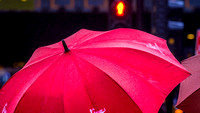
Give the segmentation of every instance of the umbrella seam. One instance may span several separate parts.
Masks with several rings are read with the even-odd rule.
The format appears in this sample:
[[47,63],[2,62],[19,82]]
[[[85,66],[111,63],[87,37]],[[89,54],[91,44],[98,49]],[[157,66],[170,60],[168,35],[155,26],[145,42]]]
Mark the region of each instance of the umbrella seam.
[[[83,82],[82,82],[88,96],[91,102],[93,107],[95,107],[95,104],[93,100],[92,100],[90,95],[89,94],[88,90]],[[73,56],[74,54],[71,56],[75,65],[76,66],[79,73],[83,71],[80,71],[80,67],[79,67],[77,62],[76,62],[74,57]],[[85,78],[81,77],[79,77],[83,80]],[[97,109],[98,109],[98,108],[97,107]]]
[[[157,87],[149,82],[148,80],[147,83],[154,87],[159,91],[160,91],[164,94],[166,95],[166,93],[165,93]],[[100,58],[98,56],[91,53],[86,53],[89,54],[98,58]],[[113,64],[114,64],[114,63],[107,60],[103,57],[102,56],[103,59]],[[93,64],[89,62],[91,64],[99,69],[98,67]],[[136,72],[132,71],[129,69],[128,70],[137,74]],[[123,68],[127,69],[124,65]],[[144,80],[144,78],[140,76],[143,80]],[[82,58],[78,56],[79,58],[84,59]],[[100,70],[102,70],[104,72],[101,68]],[[86,61],[85,58],[84,60]],[[122,67],[121,65],[120,67]],[[164,96],[163,98],[165,98]],[[136,48],[136,50],[137,50],[137,49]],[[152,53],[152,55],[153,55],[153,54]],[[154,54],[154,56],[155,56],[155,55]],[[165,61],[166,61],[166,60],[165,59]],[[88,61],[87,60],[87,62],[88,62]],[[119,65],[118,64],[118,66],[119,66]]]
[[[97,37],[106,33],[106,31],[104,32],[97,32],[100,34],[96,35],[96,33],[94,37],[93,35],[93,38],[85,40],[82,41],[81,44],[91,40]],[[87,33],[89,34],[85,34],[84,36],[81,37],[84,37],[90,35],[92,33]],[[76,45],[74,45],[70,46],[71,44],[70,45],[69,43],[70,48],[76,47]],[[79,42],[79,40],[82,38],[80,38],[76,41]],[[76,33],[74,37],[76,37],[77,34]],[[107,30],[107,32],[108,32],[108,31]],[[80,44],[79,43],[79,45],[80,45]]]
[[[190,74],[190,72],[189,72],[183,67],[180,66],[182,65],[177,65],[174,63],[172,63],[164,58],[163,58],[159,56],[157,56],[147,51],[145,51],[141,49],[132,48],[128,47],[100,47],[98,48],[87,48],[75,49],[72,50],[81,50],[94,49],[98,49],[111,48],[116,49],[114,48],[119,48],[130,49],[142,51],[157,57],[168,62],[168,63],[172,64],[176,66],[182,70],[185,69],[187,72],[188,73]],[[178,61],[177,61],[177,62],[181,63]]]
[[45,60],[45,59],[50,58],[57,55],[62,54],[60,52],[55,54],[54,54],[50,56],[45,57],[32,63],[27,66],[26,65],[21,69],[23,70],[33,65]]
[[[26,91],[25,89],[23,93],[20,97],[20,98],[17,103],[14,109],[14,111],[15,111],[20,101],[21,101],[25,94],[28,89],[36,82],[38,78],[42,75],[55,63],[56,63],[56,61],[61,57],[57,58],[53,63],[52,61],[52,64],[47,67],[40,75],[36,78],[35,79],[26,89]],[[25,69],[27,69],[26,67]],[[54,56],[55,56],[55,55],[54,54]],[[61,55],[60,54],[60,56],[61,56]],[[33,63],[33,65],[34,65],[34,64]],[[23,70],[24,70],[24,69],[23,68]]]
[[[107,73],[93,64],[82,58],[76,55],[76,57],[77,57],[85,61],[96,68],[100,70],[104,73],[105,73],[106,76],[107,74],[107,78],[108,77],[120,87],[125,93],[132,101],[134,103],[136,104],[134,105],[137,105],[138,109],[139,107],[141,111],[141,108],[135,103],[130,96],[121,86],[121,85],[118,84],[112,77],[108,76],[108,75]],[[84,85],[84,87],[85,87],[85,86]]]
[[[100,35],[98,35],[95,37],[85,41],[82,43],[80,44],[82,44],[95,39],[98,38],[99,38],[99,36],[110,33],[111,32],[113,32],[113,30],[110,30],[102,32]],[[128,29],[126,28],[120,28],[118,29],[114,29],[114,31],[121,29]],[[136,30],[134,31],[138,31],[140,30]],[[90,29],[90,31],[91,31],[91,30]]]

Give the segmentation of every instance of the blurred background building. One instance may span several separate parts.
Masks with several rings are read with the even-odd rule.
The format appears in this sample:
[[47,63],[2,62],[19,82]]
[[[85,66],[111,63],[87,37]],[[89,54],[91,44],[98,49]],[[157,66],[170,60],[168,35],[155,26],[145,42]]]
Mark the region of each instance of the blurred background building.
[[[11,76],[27,62],[36,48],[57,42],[65,38],[83,28],[93,30],[98,30],[103,31],[122,27],[138,29],[142,30],[160,37],[166,39],[170,50],[179,61],[194,55],[196,53],[200,52],[199,46],[200,44],[200,31],[197,30],[200,28],[200,0],[195,0],[0,0],[0,66],[2,71],[0,76],[4,81],[8,79],[2,78],[3,74],[7,77]],[[167,108],[168,113],[174,112],[170,105],[176,102],[176,98],[173,97],[177,95],[176,88],[166,101],[168,106],[163,106],[160,112],[165,113]],[[123,6],[118,7],[121,9],[116,9],[118,2],[122,1]],[[122,10],[122,14],[118,14],[118,10]]]

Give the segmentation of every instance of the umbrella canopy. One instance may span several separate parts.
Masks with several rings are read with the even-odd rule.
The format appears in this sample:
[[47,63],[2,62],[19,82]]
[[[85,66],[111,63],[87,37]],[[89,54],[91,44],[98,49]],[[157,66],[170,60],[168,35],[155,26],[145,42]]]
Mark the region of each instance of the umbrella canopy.
[[143,113],[157,113],[160,107],[171,90],[187,77],[189,76],[189,72],[181,65],[171,53],[168,48],[165,40],[144,32],[137,30],[125,28],[118,29],[107,31],[94,31],[83,29],[63,40],[57,43],[37,49],[25,66],[10,79],[0,91],[0,111],[9,113],[13,112],[20,113],[36,113],[40,112],[51,113]]
[[192,75],[187,78],[182,82],[181,82],[180,86],[178,99],[177,103],[177,107],[181,109],[186,113],[199,113],[200,111],[200,89],[199,91],[200,85],[200,55],[196,55],[182,61],[182,65],[190,72],[191,72]]

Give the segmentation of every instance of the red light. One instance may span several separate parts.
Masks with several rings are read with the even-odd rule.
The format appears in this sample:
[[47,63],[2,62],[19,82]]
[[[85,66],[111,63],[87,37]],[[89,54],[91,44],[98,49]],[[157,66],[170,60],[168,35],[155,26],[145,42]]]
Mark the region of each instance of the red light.
[[125,6],[124,2],[121,1],[117,3],[116,6],[116,12],[117,16],[124,16]]

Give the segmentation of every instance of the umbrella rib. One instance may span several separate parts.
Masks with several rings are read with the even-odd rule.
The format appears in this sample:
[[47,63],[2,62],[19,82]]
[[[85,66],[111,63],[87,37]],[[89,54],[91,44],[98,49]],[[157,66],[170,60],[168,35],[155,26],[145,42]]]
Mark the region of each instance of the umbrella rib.
[[[166,59],[159,56],[157,56],[147,51],[142,50],[133,48],[121,47],[105,47],[106,48],[110,48],[114,49],[121,48],[127,49],[131,49],[139,51],[142,51],[156,57],[162,60],[167,62],[168,63],[176,66],[182,70],[183,70],[179,65],[175,65],[175,64],[167,60]],[[77,48],[78,52],[85,53],[78,50],[81,50],[94,49],[95,48],[91,48],[81,48],[83,49],[78,49]],[[87,52],[87,54],[94,55],[92,56],[99,57],[97,55]],[[162,90],[161,91],[158,87],[151,84],[153,86],[160,90],[163,94],[165,94]],[[98,47],[100,48],[96,48],[95,49],[104,49],[104,47]],[[188,71],[188,73],[189,73],[189,72]]]
[[[163,94],[167,94],[163,92],[162,90],[161,90],[157,86],[153,85],[153,84],[149,83],[149,81],[147,82],[148,84],[156,88],[157,90],[161,91]],[[97,68],[104,72],[104,73],[107,73],[93,64],[91,63],[86,60],[78,56],[78,55],[75,55],[81,59],[83,59],[85,61],[96,67]],[[97,55],[87,52],[87,54],[93,55],[92,56],[98,57]],[[130,71],[137,74],[139,74],[129,69],[128,69]],[[144,80],[144,78],[143,77],[139,76],[141,78]],[[108,61],[108,60],[106,60],[105,57],[104,60]],[[150,54],[154,56],[156,55]],[[123,68],[127,68],[123,66]],[[167,61],[168,63],[171,63]],[[108,77],[110,77],[112,79],[109,75]],[[102,56],[101,58],[103,58]],[[122,67],[121,65],[120,67]],[[116,81],[114,80],[118,84]],[[131,49],[131,48],[128,48]],[[121,87],[120,85],[119,86]],[[113,63],[111,62],[113,64]],[[137,49],[136,50],[137,50]],[[156,56],[157,57],[157,56]],[[160,58],[160,57],[159,57]],[[165,60],[166,61],[166,60]],[[119,66],[119,65],[118,65]],[[164,98],[164,97],[163,98]]]
[[61,54],[63,53],[56,53],[58,54],[54,54],[50,56],[45,57],[32,63],[27,66],[26,65],[21,69],[23,70],[33,65],[45,60],[45,59],[50,58],[57,55]]
[[[76,57],[77,57],[83,60],[96,68],[100,70],[104,73],[105,73],[105,75],[111,79],[118,87],[119,85],[119,88],[123,90],[128,97],[130,98],[133,103],[135,103],[136,106],[137,105],[139,109],[139,106],[136,104],[130,96],[121,86],[121,85],[116,82],[112,77],[108,76],[108,74],[103,70],[99,68],[93,64],[82,58],[76,55]],[[95,103],[94,104],[90,96],[89,95],[88,90],[86,90],[89,97],[92,103],[93,107],[94,107]],[[75,63],[78,69],[80,70],[79,65],[78,67],[77,63]],[[84,84],[85,89],[87,89],[85,86]],[[74,62],[76,62],[75,59]],[[80,71],[79,70],[79,72],[80,72]]]
[[[55,64],[57,60],[59,60],[60,57],[59,57],[53,62],[52,63],[52,64],[48,66],[40,75],[35,78],[31,84],[27,87],[26,86],[26,90],[24,90],[24,91],[20,97],[21,97],[18,101],[14,109],[15,112],[16,108],[21,100],[24,96],[27,90],[36,82],[38,78],[42,75],[52,66],[53,66],[54,63]],[[23,70],[27,69],[28,68],[24,68]],[[53,56],[55,56],[54,54]],[[33,63],[32,65],[34,65]]]
[[[93,107],[97,108],[98,111],[98,107],[92,99],[90,95],[89,96],[89,92],[88,89],[84,83],[85,82],[82,82],[88,96]],[[75,69],[77,69],[79,73],[83,73],[78,65],[78,64],[75,59],[73,55],[71,55],[72,57],[72,59],[74,63],[77,68]],[[81,76],[81,79],[84,81],[85,80],[84,77]],[[80,58],[80,57],[79,56],[79,58]],[[95,107],[95,105],[96,105],[96,106]]]
[[[96,33],[95,36],[92,37],[92,38],[81,41],[80,42],[81,38],[80,38],[76,41],[78,42],[85,43],[86,42],[96,38],[97,37],[98,37],[108,32],[111,32],[109,31],[106,31],[102,32],[97,32],[100,34],[97,35]],[[87,37],[91,35],[89,32],[88,34],[87,34],[81,37],[86,37],[87,35]],[[76,46],[77,45],[73,45],[71,46],[72,48]],[[76,33],[74,37],[76,37],[77,34]]]
[[[83,46],[84,47],[76,50],[86,49],[90,49],[97,48],[128,48],[138,50],[151,54],[164,60],[174,65],[175,65],[181,69],[184,68],[180,66],[182,65],[177,65],[175,61],[173,61],[177,59],[174,57],[174,60],[169,60],[171,61],[166,60],[166,57],[168,57],[168,55],[165,55],[162,51],[158,49],[158,52],[161,52],[159,53],[163,55],[158,55],[152,54],[152,53],[148,51],[144,51],[143,49],[135,48],[133,48],[129,46],[129,47],[126,46],[122,47],[124,46],[118,47],[114,47],[116,46],[111,47],[94,47],[97,45],[96,44],[102,43],[108,40],[101,40],[101,43],[100,41],[96,42],[97,43],[91,42],[95,45],[91,45],[93,46],[89,45],[90,46],[92,47],[86,48],[88,47],[83,48],[85,47]],[[131,40],[126,39],[128,40],[123,39],[125,40],[114,40],[113,38],[112,42],[121,42],[119,43],[123,42],[127,44],[123,44],[124,45],[128,44],[130,41]],[[135,40],[132,40],[133,42],[139,45],[144,45],[146,48],[147,44],[145,43],[139,42]],[[84,43],[80,44],[83,45],[84,45],[85,41]],[[130,45],[133,45],[131,42]],[[109,41],[111,41],[110,39]],[[115,45],[117,45],[116,43]],[[179,62],[178,60],[177,62]]]

